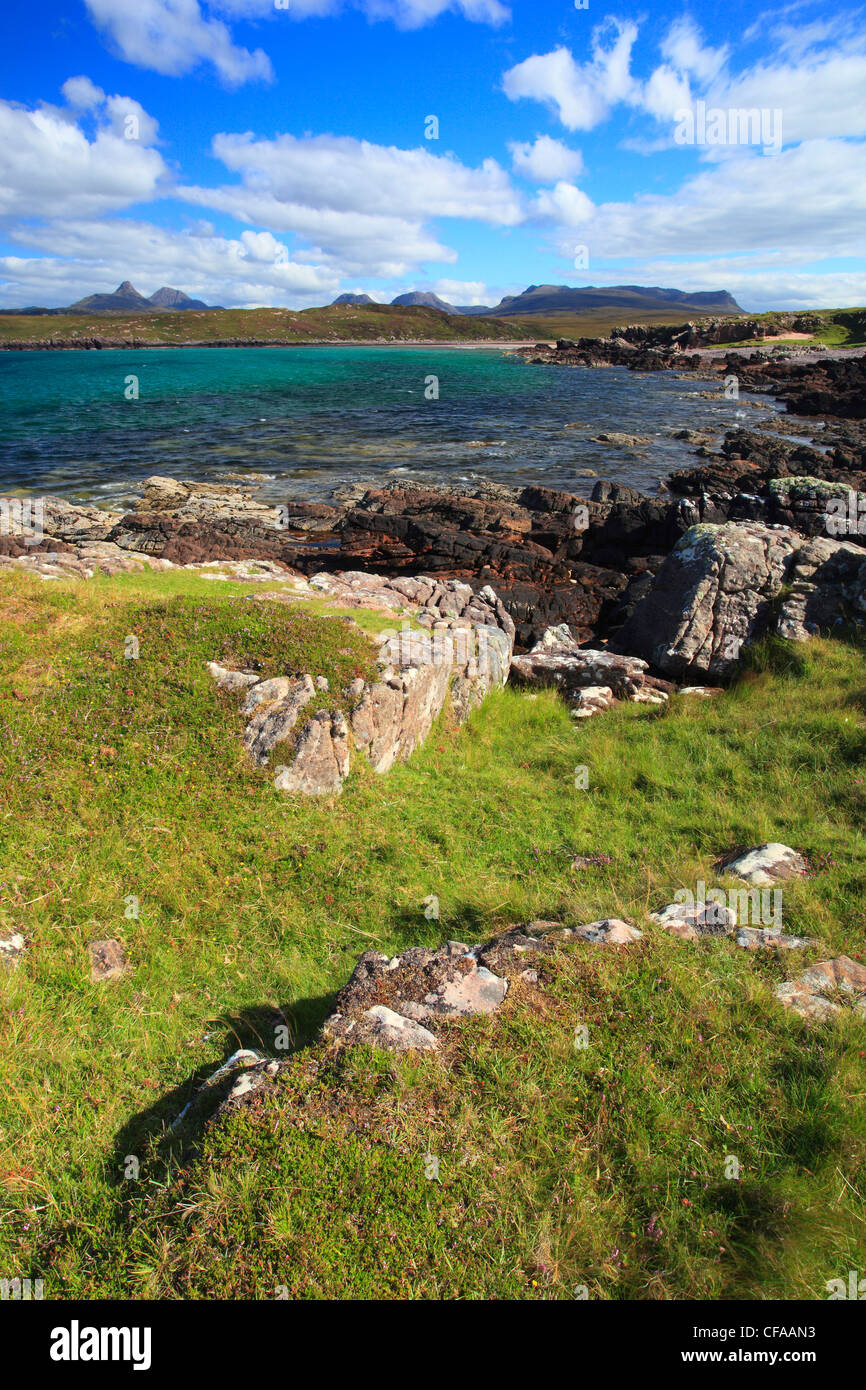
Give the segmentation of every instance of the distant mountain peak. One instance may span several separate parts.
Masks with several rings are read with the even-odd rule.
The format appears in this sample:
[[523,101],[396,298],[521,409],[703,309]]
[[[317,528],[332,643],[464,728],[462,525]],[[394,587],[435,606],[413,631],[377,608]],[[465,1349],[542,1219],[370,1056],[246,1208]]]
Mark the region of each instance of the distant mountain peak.
[[432,292],[425,292],[413,291],[398,296],[391,301],[392,306],[410,307],[419,306],[433,308],[442,312],[451,313],[457,312],[454,306],[440,298]]
[[69,312],[85,312],[89,313],[134,311],[145,312],[156,312],[162,310],[203,310],[220,307],[207,305],[203,301],[191,298],[182,291],[164,286],[148,298],[140,294],[129,280],[124,280],[114,292],[88,296],[67,307]]

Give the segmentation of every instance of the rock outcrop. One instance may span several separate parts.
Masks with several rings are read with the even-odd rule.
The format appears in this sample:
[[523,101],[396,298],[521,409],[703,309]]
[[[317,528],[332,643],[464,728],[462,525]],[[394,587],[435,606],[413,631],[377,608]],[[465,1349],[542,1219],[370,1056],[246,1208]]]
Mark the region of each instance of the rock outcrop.
[[321,708],[299,726],[304,710],[321,694],[329,694],[326,681],[308,674],[260,679],[254,673],[228,670],[215,662],[208,663],[208,671],[221,688],[243,693],[241,712],[248,718],[242,744],[257,765],[267,767],[275,750],[285,744],[292,757],[278,769],[274,785],[280,790],[311,795],[338,794],[349,772],[351,746],[366,757],[377,774],[386,772],[424,743],[449,696],[458,721],[463,722],[490,690],[506,684],[513,651],[514,624],[494,592],[487,586],[478,593],[458,581],[435,582],[423,576],[390,580],[361,572],[319,576],[283,591],[261,593],[257,598],[293,603],[301,592],[325,593],[337,605],[380,609],[403,616],[403,630],[387,629],[378,637],[378,679],[356,679],[343,694],[345,709]]
[[530,653],[512,658],[511,669],[513,681],[529,687],[551,687],[559,691],[578,718],[585,718],[609,708],[620,700],[657,704],[665,703],[674,687],[671,683],[650,675],[647,662],[641,659],[603,650],[580,647],[564,626],[547,630]]
[[449,941],[435,950],[416,946],[393,958],[371,950],[361,955],[348,982],[336,997],[335,1010],[323,1027],[323,1037],[340,1045],[365,1044],[389,1050],[433,1050],[438,1047],[437,1027],[449,1019],[496,1012],[506,999],[510,979],[519,978],[530,984],[538,984],[537,973],[527,967],[527,961],[552,953],[558,945],[581,941],[593,946],[621,948],[641,940],[640,930],[619,919],[607,919],[568,929],[555,922],[535,921],[524,927],[516,927],[471,950],[463,942]]
[[[770,630],[799,641],[846,617],[861,621],[866,612],[866,557],[858,545],[821,538],[807,540],[785,528],[774,529],[758,523],[695,526],[677,543],[660,570],[649,591],[611,643],[617,651],[636,653],[671,678],[700,677],[724,679],[735,673],[743,646]],[[777,604],[783,589],[790,581],[791,593]]]

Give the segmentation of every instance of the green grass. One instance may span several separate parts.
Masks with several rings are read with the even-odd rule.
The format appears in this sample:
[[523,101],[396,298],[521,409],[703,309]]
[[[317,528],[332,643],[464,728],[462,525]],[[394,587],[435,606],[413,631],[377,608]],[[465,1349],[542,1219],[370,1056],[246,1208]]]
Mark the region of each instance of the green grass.
[[168,313],[122,313],[37,316],[0,314],[0,344],[40,344],[47,347],[51,342],[100,339],[105,347],[209,344],[226,340],[294,344],[314,342],[428,341],[520,340],[524,335],[523,327],[507,320],[447,314],[421,306],[333,306],[303,310],[274,309],[191,311]]
[[[4,799],[0,821],[0,932],[22,931],[29,945],[19,969],[0,978],[4,1081],[0,1113],[0,1274],[44,1278],[46,1296],[267,1297],[525,1297],[680,1298],[823,1298],[825,1281],[864,1266],[866,1027],[851,1020],[809,1028],[774,1002],[771,987],[812,960],[864,953],[866,662],[861,646],[843,640],[761,647],[735,689],[715,701],[674,701],[667,710],[628,705],[577,728],[555,696],[500,692],[459,731],[446,713],[413,760],[378,778],[359,760],[340,798],[315,803],[286,797],[241,758],[237,701],[217,693],[203,663],[221,655],[273,672],[306,669],[329,676],[335,696],[369,658],[369,644],[338,617],[250,603],[252,590],[176,572],[54,586],[8,574],[0,580]],[[450,1025],[440,1056],[402,1059],[308,1047],[360,951],[481,938],[536,916],[573,924],[612,914],[631,918],[647,935],[622,954],[573,944],[541,966],[543,993],[514,984],[499,1015]],[[695,947],[667,937],[644,916],[712,872],[723,851],[777,838],[808,853],[815,872],[784,888],[785,930],[815,937],[817,946],[781,961],[736,950],[728,940]],[[239,1044],[271,1051],[284,1020],[296,1047],[274,1088],[244,1111],[172,1140],[165,1130],[203,1079]],[[87,942],[108,935],[123,939],[133,970],[110,985],[90,983]],[[140,660],[123,660],[123,636],[139,636]],[[739,1183],[723,1175],[728,1154],[743,1165]],[[122,1178],[128,1155],[141,1162],[138,1182]],[[438,895],[441,921],[427,921],[423,904]],[[589,790],[575,789],[575,766],[589,767]],[[439,1182],[426,1178],[426,1154],[439,1158]],[[589,1048],[574,1049],[575,1028],[589,1027]],[[597,867],[575,869],[574,856],[599,856]],[[129,894],[140,900],[138,918],[124,916]]]

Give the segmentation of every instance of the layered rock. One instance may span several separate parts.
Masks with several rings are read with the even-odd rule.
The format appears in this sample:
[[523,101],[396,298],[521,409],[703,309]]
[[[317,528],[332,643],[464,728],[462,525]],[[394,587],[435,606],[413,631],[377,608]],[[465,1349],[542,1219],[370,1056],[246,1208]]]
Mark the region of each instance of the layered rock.
[[652,676],[645,660],[604,650],[580,647],[564,626],[547,630],[530,653],[513,657],[511,665],[512,678],[518,683],[530,687],[551,687],[557,690],[572,707],[576,717],[585,718],[608,709],[620,700],[660,704],[666,701],[673,688],[671,683]]
[[[341,607],[351,598],[356,606],[378,608],[406,615],[403,631],[387,630],[378,637],[377,680],[356,679],[343,694],[346,709],[319,709],[295,732],[303,713],[319,694],[329,694],[325,678],[278,676],[262,680],[253,673],[228,670],[215,662],[208,663],[208,671],[221,688],[243,693],[242,713],[248,718],[242,744],[258,766],[268,766],[273,752],[285,744],[292,758],[278,769],[274,785],[280,790],[315,795],[338,794],[349,772],[351,746],[364,755],[378,774],[386,772],[424,742],[449,697],[457,719],[462,723],[490,690],[506,684],[513,650],[514,625],[495,593],[487,587],[477,595],[470,586],[456,581],[434,582],[423,576],[391,581],[358,571],[340,575],[314,576],[305,589],[326,594]],[[298,596],[298,586],[293,584],[290,592],[262,592],[257,599],[292,603]]]

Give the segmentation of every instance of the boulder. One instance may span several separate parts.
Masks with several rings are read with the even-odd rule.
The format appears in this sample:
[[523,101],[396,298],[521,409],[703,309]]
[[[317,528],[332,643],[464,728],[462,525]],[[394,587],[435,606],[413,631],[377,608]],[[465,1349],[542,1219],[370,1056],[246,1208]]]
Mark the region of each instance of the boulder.
[[756,887],[770,887],[777,882],[805,875],[807,868],[805,860],[797,851],[780,843],[770,842],[753,849],[720,867],[722,871],[740,878]]
[[574,704],[571,712],[573,718],[582,720],[608,710],[618,703],[609,686],[588,686],[577,691]]
[[[635,653],[672,678],[695,677],[728,678],[736,671],[742,647],[769,631],[799,641],[838,621],[866,617],[866,558],[861,547],[821,536],[806,540],[790,529],[755,522],[695,525],[679,540],[662,566],[649,591],[610,643],[616,651]],[[791,592],[782,597],[776,614],[777,601],[788,584]]]
[[690,903],[672,903],[659,912],[650,914],[651,919],[663,927],[668,932],[684,940],[695,941],[705,937],[730,935],[737,926],[736,914],[730,907],[715,901],[698,901]]
[[623,946],[632,944],[642,938],[643,934],[636,927],[621,919],[602,919],[564,932],[563,936],[567,939],[569,933],[594,945],[612,946]]
[[780,983],[775,990],[776,998],[786,1006],[810,1021],[822,1021],[850,1010],[866,1019],[866,967],[845,955],[815,964],[796,979]]
[[431,1051],[439,1047],[435,1035],[417,1021],[406,1017],[383,1005],[375,1005],[356,1018],[348,1018],[338,1013],[331,1016],[323,1026],[323,1037],[344,1045],[367,1045],[390,1051]]
[[803,949],[811,944],[811,939],[784,934],[774,929],[764,928],[741,927],[736,932],[735,941],[737,946],[747,950],[769,949],[778,951],[785,950]]

